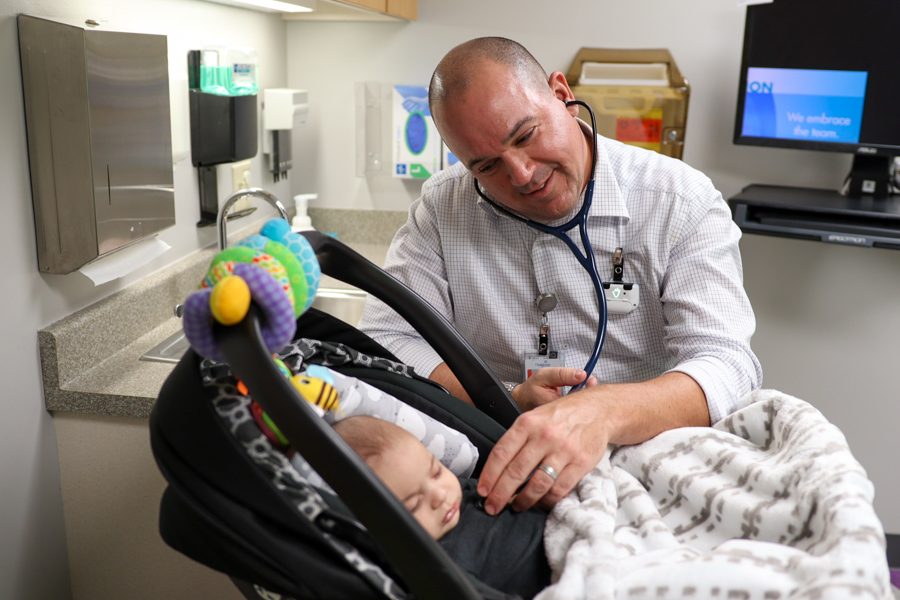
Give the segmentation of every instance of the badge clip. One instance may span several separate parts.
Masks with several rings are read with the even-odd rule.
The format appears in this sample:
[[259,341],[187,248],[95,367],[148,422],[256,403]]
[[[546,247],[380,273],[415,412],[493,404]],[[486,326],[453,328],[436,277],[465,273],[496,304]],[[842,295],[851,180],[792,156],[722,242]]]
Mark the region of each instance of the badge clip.
[[639,306],[639,285],[624,280],[624,255],[622,247],[617,247],[613,259],[613,280],[603,282],[608,312],[612,314],[628,314]]
[[565,359],[562,352],[551,348],[549,339],[550,325],[550,313],[557,307],[558,299],[556,292],[546,292],[539,295],[533,302],[541,313],[541,324],[538,337],[538,346],[536,350],[525,351],[523,358],[523,380],[530,378],[537,369],[554,366],[565,366]]

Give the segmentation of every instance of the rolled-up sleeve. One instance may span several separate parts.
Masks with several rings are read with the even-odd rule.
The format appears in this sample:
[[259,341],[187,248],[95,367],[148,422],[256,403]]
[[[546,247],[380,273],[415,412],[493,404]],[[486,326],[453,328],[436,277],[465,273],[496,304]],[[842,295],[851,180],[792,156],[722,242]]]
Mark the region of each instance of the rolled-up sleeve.
[[679,226],[670,231],[671,245],[668,264],[661,291],[665,321],[665,343],[678,363],[670,371],[682,372],[692,377],[704,391],[708,404],[711,422],[715,423],[735,411],[737,399],[762,385],[762,371],[759,361],[750,348],[750,340],[755,330],[755,317],[743,286],[742,268],[739,247],[740,231],[732,221],[726,204],[719,195],[711,204],[693,202],[692,207],[698,212],[686,211]]

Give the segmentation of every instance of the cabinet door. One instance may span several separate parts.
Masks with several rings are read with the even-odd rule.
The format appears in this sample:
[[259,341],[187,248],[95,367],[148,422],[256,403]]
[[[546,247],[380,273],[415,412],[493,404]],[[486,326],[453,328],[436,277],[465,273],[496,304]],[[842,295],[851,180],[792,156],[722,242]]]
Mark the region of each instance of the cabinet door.
[[387,0],[387,13],[408,20],[413,21],[417,20],[417,6],[418,0]]
[[339,0],[345,4],[354,5],[381,12],[387,12],[387,0]]

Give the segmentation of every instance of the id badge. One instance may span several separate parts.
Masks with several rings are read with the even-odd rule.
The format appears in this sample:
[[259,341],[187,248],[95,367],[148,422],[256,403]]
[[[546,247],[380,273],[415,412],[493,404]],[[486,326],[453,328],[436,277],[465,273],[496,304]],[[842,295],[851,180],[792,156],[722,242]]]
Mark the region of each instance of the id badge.
[[550,350],[544,355],[539,354],[538,350],[524,352],[523,380],[530,378],[538,369],[548,367],[565,367],[566,365],[563,352],[558,350]]

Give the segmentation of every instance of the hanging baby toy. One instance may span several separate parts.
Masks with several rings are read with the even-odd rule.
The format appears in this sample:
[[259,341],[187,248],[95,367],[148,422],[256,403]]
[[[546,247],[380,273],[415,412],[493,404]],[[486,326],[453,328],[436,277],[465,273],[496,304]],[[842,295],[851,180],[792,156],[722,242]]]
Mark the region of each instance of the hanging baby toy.
[[310,243],[302,236],[292,231],[284,219],[272,219],[265,223],[257,235],[253,235],[222,251],[214,257],[200,288],[189,296],[185,304],[183,323],[186,338],[198,353],[214,361],[224,361],[213,336],[213,322],[217,321],[224,325],[233,325],[241,321],[246,315],[252,299],[262,310],[261,328],[263,339],[270,351],[275,352],[291,341],[296,330],[296,320],[313,302],[322,274]]
[[[192,293],[185,302],[183,325],[185,336],[197,353],[213,361],[224,362],[225,358],[215,341],[213,329],[216,322],[229,326],[241,322],[247,314],[252,300],[261,310],[260,328],[263,340],[270,352],[277,352],[291,341],[296,331],[296,319],[309,308],[315,297],[321,278],[321,270],[313,250],[306,238],[292,231],[284,219],[268,220],[257,235],[253,235],[216,254],[198,290]],[[321,396],[310,397],[309,377],[294,375],[283,362],[273,357],[282,373],[294,382],[300,394],[315,405]],[[266,416],[267,423],[282,443],[287,443]],[[326,410],[335,408],[337,399],[331,399]],[[239,391],[247,396],[247,388],[238,382]]]

